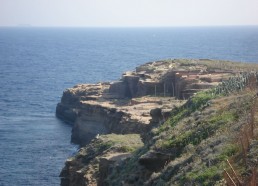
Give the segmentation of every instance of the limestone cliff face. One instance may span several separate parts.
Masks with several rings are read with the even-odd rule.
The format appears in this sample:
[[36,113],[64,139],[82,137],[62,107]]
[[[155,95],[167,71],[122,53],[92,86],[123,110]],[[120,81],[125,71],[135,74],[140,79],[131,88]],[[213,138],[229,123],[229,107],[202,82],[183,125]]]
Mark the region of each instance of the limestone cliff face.
[[[100,168],[93,177],[99,178],[91,183],[91,179],[85,171],[89,169],[87,162],[91,152],[90,147],[86,145],[97,136],[105,134],[140,134],[146,146],[153,138],[148,134],[151,129],[159,126],[170,117],[171,110],[184,104],[186,100],[197,92],[202,90],[206,90],[216,86],[222,81],[227,79],[231,76],[241,72],[235,69],[227,69],[226,62],[205,60],[169,60],[165,61],[152,62],[139,66],[135,71],[124,73],[119,81],[107,83],[89,84],[83,84],[77,85],[64,91],[61,102],[57,104],[56,111],[56,116],[73,124],[71,139],[72,142],[77,143],[86,148],[87,153],[82,155],[78,152],[75,159],[69,159],[61,174],[62,180],[62,185],[106,185],[103,181],[107,176],[108,169],[113,166],[113,161],[100,157],[96,161]],[[139,164],[146,166],[142,176],[145,176],[146,171],[159,171],[170,160],[172,156],[165,153],[156,152],[155,149],[138,158]],[[112,157],[120,156],[123,158],[124,154],[117,155],[115,151]],[[223,69],[217,67],[223,65]],[[147,149],[143,149],[143,154]]]
[[166,96],[175,97],[179,99],[186,99],[195,93],[199,91],[204,89],[208,89],[215,86],[223,80],[227,79],[227,77],[235,73],[234,71],[230,70],[224,70],[208,69],[206,65],[199,60],[173,60],[169,62],[167,61],[160,61],[149,63],[147,63],[136,68],[135,72],[128,72],[124,73],[121,80],[116,82],[112,82],[110,86],[109,92],[119,98],[130,97],[128,98],[140,97],[148,95],[155,96]]
[[142,133],[147,131],[148,126],[140,122],[135,120],[131,120],[129,115],[124,112],[118,110],[114,108],[109,108],[98,105],[91,105],[85,104],[80,109],[80,114],[75,121],[73,128],[72,135],[72,142],[82,144],[86,144],[98,134],[107,134],[112,133],[119,134]]
[[[64,91],[61,101],[57,106],[56,111],[56,116],[73,124],[72,137],[72,142],[82,144],[87,144],[92,138],[98,134],[102,134],[115,133],[119,134],[138,133],[143,134],[153,125],[157,124],[166,118],[166,114],[176,105],[184,103],[183,101],[179,102],[174,99],[186,99],[200,90],[208,89],[215,86],[224,79],[235,73],[235,71],[210,69],[200,60],[174,60],[170,61],[161,61],[148,63],[137,67],[135,71],[124,73],[120,81],[108,83],[88,84],[77,85]],[[161,108],[161,116],[157,119],[150,114],[151,109]]]
[[[90,92],[89,86],[93,85],[78,85],[72,89],[68,89],[64,92],[61,103],[58,104],[56,110],[56,115],[60,118],[72,123],[73,125],[71,140],[73,142],[82,145],[86,144],[98,134],[105,134],[112,133],[121,134],[138,133],[142,133],[147,131],[148,125],[145,124],[131,118],[130,114],[118,109],[114,106],[104,102],[104,104],[100,104],[96,102],[96,98],[88,96],[87,93],[93,94]],[[100,84],[99,86],[95,86],[95,90],[98,88],[104,88]],[[83,93],[83,88],[88,89],[88,91]],[[96,96],[96,94],[93,95]]]

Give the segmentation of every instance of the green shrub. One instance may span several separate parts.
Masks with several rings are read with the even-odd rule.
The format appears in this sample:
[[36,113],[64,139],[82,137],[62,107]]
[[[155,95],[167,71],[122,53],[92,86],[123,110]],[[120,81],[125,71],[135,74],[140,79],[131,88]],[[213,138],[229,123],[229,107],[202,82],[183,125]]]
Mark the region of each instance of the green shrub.
[[230,144],[228,145],[223,147],[223,149],[222,153],[217,156],[216,159],[218,159],[220,161],[224,161],[228,159],[230,157],[234,155],[239,151],[239,147],[235,144]]
[[221,179],[221,174],[223,170],[220,166],[216,165],[209,167],[203,166],[200,170],[196,171],[192,171],[186,174],[187,175],[183,178],[182,178],[181,182],[184,183],[187,181],[190,181],[195,183],[198,185],[208,186],[216,184],[215,183],[215,182]]

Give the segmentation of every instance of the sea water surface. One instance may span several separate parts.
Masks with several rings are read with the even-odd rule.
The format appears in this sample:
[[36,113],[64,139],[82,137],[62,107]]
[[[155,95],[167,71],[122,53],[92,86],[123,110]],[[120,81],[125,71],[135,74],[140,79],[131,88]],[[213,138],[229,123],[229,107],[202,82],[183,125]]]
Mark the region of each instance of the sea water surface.
[[43,186],[60,185],[59,174],[67,157],[76,152],[77,146],[70,143],[71,126],[55,118],[55,106],[60,100],[63,90],[79,83],[92,83],[118,79],[123,71],[130,70],[143,63],[160,59],[175,58],[199,58],[220,59],[258,63],[258,27],[220,27],[150,28],[0,28],[0,151],[0,186],[32,186],[39,185]]

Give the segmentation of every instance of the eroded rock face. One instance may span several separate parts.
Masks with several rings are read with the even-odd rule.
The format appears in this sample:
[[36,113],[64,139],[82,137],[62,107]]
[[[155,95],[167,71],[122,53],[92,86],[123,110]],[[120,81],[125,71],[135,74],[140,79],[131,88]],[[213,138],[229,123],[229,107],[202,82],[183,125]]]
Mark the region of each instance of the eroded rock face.
[[127,84],[126,84],[122,81],[115,81],[117,82],[112,82],[110,88],[109,87],[109,92],[113,97],[120,98],[130,97],[128,86]]
[[166,163],[167,162],[170,160],[171,156],[171,155],[159,152],[151,151],[149,151],[149,152],[145,154],[139,158],[139,163],[146,167],[148,169],[153,172],[154,171],[158,171],[162,169]]
[[[222,81],[235,74],[240,72],[236,70],[223,70],[215,66],[222,63],[217,63],[213,66],[212,61],[206,60],[204,64],[202,60],[171,60],[166,61],[151,62],[136,68],[136,71],[124,73],[120,81],[108,83],[88,84],[77,85],[64,91],[61,101],[57,106],[56,111],[56,116],[73,124],[72,137],[72,142],[77,143],[84,147],[72,158],[68,159],[60,175],[62,186],[81,185],[107,185],[106,179],[109,175],[112,169],[119,172],[124,159],[129,158],[131,154],[127,152],[131,145],[121,148],[121,144],[113,150],[114,143],[98,144],[98,138],[102,138],[108,134],[112,133],[119,134],[131,134],[135,133],[140,134],[147,148],[153,139],[149,132],[151,128],[161,125],[170,115],[172,109],[185,103],[184,100],[201,90],[207,90],[217,85]],[[119,184],[127,184],[132,185],[139,182],[139,177],[147,178],[154,172],[159,171],[165,166],[167,162],[174,158],[174,154],[178,153],[176,149],[170,149],[170,153],[158,151],[154,150],[148,150],[139,156],[135,162],[141,169],[129,176],[124,178],[124,182]],[[132,143],[133,136],[125,136],[124,140]],[[179,165],[173,167],[178,170]],[[119,144],[121,139],[115,141]],[[205,63],[210,63],[208,68]],[[115,138],[120,135],[111,136]]]
[[80,107],[80,114],[76,119],[73,126],[71,140],[75,143],[83,145],[86,144],[98,134],[106,134],[111,132],[113,128],[111,127],[118,125],[123,115],[122,113],[117,112],[115,108],[105,108],[99,105],[89,105],[85,104]]
[[82,145],[86,144],[97,135],[100,134],[116,133],[117,134],[128,134],[132,133],[145,134],[153,126],[158,124],[163,121],[164,121],[163,110],[171,110],[174,106],[178,106],[184,103],[184,101],[175,100],[167,97],[163,98],[145,97],[140,99],[120,100],[115,103],[109,100],[101,101],[99,99],[95,100],[81,101],[76,105],[67,105],[60,103],[57,107],[57,116],[73,123],[72,136],[72,142]]
[[[92,138],[98,134],[116,133],[120,134],[137,133],[144,134],[152,125],[156,125],[165,120],[166,116],[161,113],[168,113],[176,105],[184,104],[173,99],[167,99],[171,97],[178,99],[186,99],[198,91],[208,89],[218,84],[221,80],[226,78],[234,72],[232,71],[223,71],[209,70],[206,66],[201,63],[197,65],[198,60],[193,62],[189,59],[182,62],[178,60],[171,61],[163,61],[148,63],[136,68],[136,71],[124,73],[120,81],[109,83],[85,84],[77,85],[64,91],[61,101],[57,106],[56,111],[57,117],[73,123],[72,138],[72,142],[78,143],[82,145],[88,143]],[[159,115],[154,113],[155,109],[160,109]]]
[[114,168],[120,164],[124,161],[132,156],[132,153],[114,153],[108,156],[104,156],[99,159],[99,175],[98,186],[103,186],[108,185],[106,181],[105,181],[109,174],[111,174],[113,168]]
[[152,115],[152,119],[154,122],[158,122],[163,118],[162,113],[162,109],[158,108],[154,108],[156,109],[152,109],[150,112],[151,117]]
[[[152,127],[158,126],[168,118],[172,109],[176,106],[184,105],[184,100],[199,91],[213,87],[236,72],[228,70],[223,70],[209,69],[199,61],[186,60],[182,62],[178,60],[163,61],[148,63],[136,68],[136,72],[126,72],[119,81],[111,83],[86,84],[78,85],[64,91],[61,101],[57,106],[56,111],[56,116],[73,124],[72,135],[72,142],[87,146],[80,150],[76,156],[67,160],[65,166],[60,175],[62,186],[81,185],[106,185],[105,179],[108,175],[110,170],[126,157],[130,157],[130,153],[126,153],[118,149],[105,152],[103,150],[107,150],[110,144],[108,142],[105,146],[98,145],[98,139],[93,140],[95,145],[88,146],[91,140],[100,135],[112,133],[119,134],[124,134],[137,133],[142,135],[143,139],[148,140],[148,136],[144,137]],[[154,151],[150,151],[141,156],[138,161],[144,168],[150,172],[161,170],[172,155]]]
[[80,111],[80,116],[75,120],[74,125],[72,131],[72,142],[77,143],[81,145],[85,145],[86,144],[97,135],[113,133],[120,134],[141,133],[147,131],[148,125],[146,125],[137,121],[132,120],[130,116],[124,112],[120,111],[115,108],[111,108],[105,107],[98,105],[84,105]]
[[70,158],[65,162],[65,166],[60,174],[61,180],[61,186],[90,186],[96,185],[103,186],[107,185],[106,179],[112,170],[114,168],[124,161],[131,157],[133,152],[137,149],[143,146],[143,144],[139,135],[135,134],[121,135],[110,134],[108,135],[102,135],[97,138],[93,139],[87,146],[80,148],[76,155]]
[[71,105],[67,105],[60,103],[58,103],[56,109],[56,116],[59,117],[59,118],[69,122],[75,122],[76,119],[79,115],[79,110],[74,107],[69,106]]

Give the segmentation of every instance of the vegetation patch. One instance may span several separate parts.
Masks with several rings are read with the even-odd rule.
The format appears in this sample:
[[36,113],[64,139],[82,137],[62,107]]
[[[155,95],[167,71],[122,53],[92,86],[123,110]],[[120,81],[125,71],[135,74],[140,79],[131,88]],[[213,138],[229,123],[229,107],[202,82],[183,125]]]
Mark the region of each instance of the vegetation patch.
[[235,144],[230,144],[225,146],[224,145],[222,153],[217,156],[216,159],[218,159],[221,163],[221,161],[225,161],[230,157],[231,157],[236,154],[239,150],[239,147]]
[[171,117],[167,120],[165,124],[164,124],[159,128],[158,133],[160,133],[166,130],[167,130],[167,126],[173,127],[174,126],[181,120],[197,110],[201,109],[203,106],[207,105],[207,103],[208,101],[217,97],[219,96],[213,94],[209,91],[203,91],[198,93],[194,96],[187,102],[182,106],[178,108],[173,109],[171,113]]
[[109,134],[107,135],[103,135],[99,137],[99,139],[101,142],[97,145],[98,149],[104,149],[106,150],[112,148],[112,149],[116,149],[116,151],[123,152],[133,152],[139,148],[143,146],[143,142],[142,142],[139,134],[133,134],[121,135],[113,134]]
[[[181,162],[183,164],[175,174],[178,175],[182,174],[177,181],[176,175],[171,175],[170,183],[182,185],[189,183],[193,183],[197,185],[213,185],[223,179],[223,171],[226,166],[226,160],[235,155],[239,152],[239,145],[232,143],[234,137],[233,133],[229,138],[225,138],[229,131],[234,132],[238,125],[242,125],[249,116],[245,114],[250,110],[250,105],[253,95],[248,92],[244,93],[225,97],[221,95],[210,94],[210,91],[206,91],[195,95],[183,106],[173,111],[174,115],[161,127],[164,131],[158,135],[163,135],[155,144],[155,148],[165,152],[171,153],[171,161],[177,161],[186,154],[189,144],[193,148],[192,152],[196,152],[198,156],[202,157],[202,161],[197,165],[199,161],[194,160],[188,165]],[[166,169],[161,175],[166,174],[170,169]],[[186,169],[186,173],[180,173]],[[154,180],[159,180],[160,176]]]
[[183,133],[178,136],[172,136],[167,142],[163,144],[162,148],[164,149],[171,148],[177,148],[178,152],[187,145],[190,144],[196,145],[200,143],[203,139],[204,140],[209,137],[216,132],[216,131],[221,125],[225,125],[227,123],[234,121],[236,118],[235,114],[228,111],[226,111],[221,114],[216,115],[211,117],[209,120],[203,121],[196,127],[193,130],[187,131]]
[[222,172],[223,168],[219,165],[215,165],[209,167],[205,166],[203,167],[199,170],[198,171],[194,170],[186,174],[186,176],[182,178],[181,183],[184,183],[188,181],[200,184],[206,186],[214,185],[216,182],[217,181],[221,179],[221,175],[223,171]]

